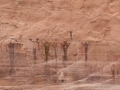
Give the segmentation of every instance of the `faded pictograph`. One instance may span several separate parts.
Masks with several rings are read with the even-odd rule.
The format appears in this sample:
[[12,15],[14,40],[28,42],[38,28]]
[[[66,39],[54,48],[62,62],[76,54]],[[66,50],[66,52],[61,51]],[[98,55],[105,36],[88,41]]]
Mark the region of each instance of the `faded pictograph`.
[[[77,42],[65,40],[63,41],[59,41],[59,39],[55,39],[51,41],[42,39],[41,40],[37,38],[35,40],[30,38],[28,41],[30,41],[27,46],[21,43],[19,43],[16,39],[12,39],[7,45],[7,49],[9,57],[9,62],[10,60],[9,67],[9,71],[10,81],[15,82],[22,81],[20,82],[26,83],[30,79],[36,78],[36,76],[37,76],[41,77],[44,82],[58,84],[70,82],[84,78],[86,78],[86,83],[93,82],[99,82],[107,80],[108,78],[113,80],[115,83],[119,73],[119,64],[113,63],[114,61],[118,62],[119,58],[119,53],[114,54],[108,43],[109,42],[103,43],[103,42],[83,41],[75,41]],[[22,63],[17,64],[17,59],[22,60]],[[30,82],[35,83],[39,83],[39,79],[38,82],[36,79]],[[22,77],[21,81],[17,79],[21,77]],[[19,65],[28,62],[24,65],[26,66],[21,65]],[[25,78],[28,80],[24,80],[23,78]],[[21,59],[24,57],[24,60]],[[75,50],[73,49],[71,48],[75,48]],[[105,75],[110,74],[107,76]],[[78,57],[80,58],[75,58]],[[112,57],[114,58],[109,58]],[[69,67],[68,69],[66,68]]]

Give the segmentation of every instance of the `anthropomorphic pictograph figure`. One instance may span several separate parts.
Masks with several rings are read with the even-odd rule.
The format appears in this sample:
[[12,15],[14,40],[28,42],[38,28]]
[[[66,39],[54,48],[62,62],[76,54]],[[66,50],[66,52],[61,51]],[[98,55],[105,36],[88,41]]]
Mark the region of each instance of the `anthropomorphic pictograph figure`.
[[15,73],[14,66],[14,49],[15,43],[10,42],[8,45],[9,51],[10,63],[10,69],[9,73],[11,77],[11,80],[13,80],[13,77]]
[[49,52],[50,48],[50,43],[46,41],[42,44],[44,45],[45,53],[45,61],[48,61]]
[[111,67],[112,78],[115,79],[116,67],[115,63],[114,65],[113,63]]
[[55,59],[57,59],[57,43],[55,41],[52,45],[52,46],[54,49],[55,55]]
[[72,29],[70,32],[69,30],[70,38],[73,39],[72,33]]
[[63,60],[66,61],[67,59],[67,51],[70,44],[71,43],[67,43],[67,41],[64,41],[61,45],[64,53]]
[[35,47],[33,50],[34,60],[37,60],[36,51]]
[[37,57],[37,53],[36,44],[37,44],[39,39],[37,38],[36,40],[32,40],[31,38],[29,39],[32,43],[33,41],[33,53],[34,65],[36,64]]
[[[49,54],[50,48],[50,44],[51,46],[50,42],[44,40],[44,39],[40,42],[42,43],[44,48],[45,60],[44,73],[47,77],[47,80],[51,79],[50,78],[50,72],[48,62],[47,63]],[[44,42],[43,43],[43,41],[44,41]]]
[[56,61],[55,69],[57,69],[57,42],[55,42],[52,44],[53,50],[54,48],[54,53]]
[[88,49],[89,43],[86,42],[81,44],[84,46],[85,50],[85,62],[87,62],[88,58],[87,52],[88,54]]

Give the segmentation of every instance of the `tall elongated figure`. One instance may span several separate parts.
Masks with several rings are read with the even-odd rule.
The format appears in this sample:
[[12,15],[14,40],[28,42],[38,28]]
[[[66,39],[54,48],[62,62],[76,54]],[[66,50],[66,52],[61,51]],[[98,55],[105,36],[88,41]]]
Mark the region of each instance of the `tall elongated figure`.
[[67,51],[70,44],[71,43],[67,43],[67,41],[63,41],[65,42],[61,43],[61,47],[62,47],[64,53],[63,57],[63,61],[66,61],[67,59]]
[[111,67],[112,78],[115,79],[116,67],[115,63],[114,65],[113,63]]
[[57,43],[55,41],[52,45],[52,46],[54,49],[54,53],[56,61],[55,69],[57,69]]
[[84,46],[85,50],[85,62],[87,62],[88,58],[88,54],[87,56],[88,52],[89,41],[88,43],[86,42],[81,44]]
[[55,56],[56,61],[57,59],[57,43],[55,41],[52,45],[52,47],[54,48]]
[[33,53],[34,65],[36,64],[37,57],[37,53],[36,44],[37,44],[39,39],[37,38],[34,42],[31,38],[29,39],[32,43],[33,41]]
[[69,31],[70,36],[71,40],[72,38],[73,40],[72,31]]
[[10,69],[9,73],[11,77],[12,80],[14,73],[15,75],[14,64],[14,48],[15,44],[11,42],[8,44],[9,51],[10,63]]
[[49,52],[50,48],[50,43],[46,41],[44,41],[46,42],[42,44],[44,44],[45,54],[45,61],[48,61]]

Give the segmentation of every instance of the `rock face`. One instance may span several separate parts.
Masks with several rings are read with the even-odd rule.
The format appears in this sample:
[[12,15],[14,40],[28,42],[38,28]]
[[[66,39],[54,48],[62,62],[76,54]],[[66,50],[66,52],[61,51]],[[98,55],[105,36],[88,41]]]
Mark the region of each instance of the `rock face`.
[[[80,87],[80,90],[86,90],[87,86],[91,83],[106,83],[108,84],[113,82],[119,84],[119,71],[120,73],[119,67],[120,51],[119,47],[120,41],[119,43],[120,13],[120,0],[0,0],[0,44],[1,51],[0,54],[0,67],[1,65],[0,72],[1,79],[0,84],[9,86],[4,89],[16,88],[20,88],[17,85],[30,84],[38,88],[42,88],[38,84],[42,85],[46,84],[51,85],[57,85],[50,88],[46,87],[40,90],[59,90],[59,89],[63,90],[67,89],[68,90],[78,90]],[[12,83],[9,82],[10,66],[10,55],[13,54],[9,52],[8,44],[11,42],[15,44],[14,51],[14,62],[15,75],[13,75],[14,82]],[[49,41],[47,42],[50,43],[50,49],[48,54],[48,62],[45,61],[45,41]],[[111,66],[115,63],[115,72],[117,81],[111,80]],[[61,42],[63,45],[63,41],[67,41],[68,45],[70,42],[70,46],[67,48],[67,52],[63,49],[67,47],[61,47]],[[63,54],[67,54],[67,60],[62,59],[66,56]],[[62,84],[67,83],[68,88]],[[32,88],[27,86],[22,89]],[[88,47],[85,46],[85,42],[88,43]],[[118,86],[111,88],[111,90],[114,88],[118,88]],[[16,85],[15,87],[11,87],[11,85]],[[91,90],[94,90],[95,86],[93,89],[91,85]],[[57,42],[56,48],[54,47]],[[100,88],[100,84],[97,86]],[[68,87],[72,85],[74,87]],[[37,37],[39,39],[37,42]],[[2,89],[5,87],[1,87]],[[54,55],[57,54],[57,56]]]
[[[114,1],[106,0],[105,1],[101,0],[97,1],[98,0],[87,1],[89,0],[75,0],[77,1],[69,0],[56,0],[58,1],[50,0],[1,0],[0,3],[2,4],[0,14],[1,12],[1,31],[2,37],[20,37],[17,35],[23,35],[24,38],[33,37],[47,38],[58,38],[60,39],[65,38],[69,38],[67,30],[68,31],[73,30],[73,37],[78,40],[82,39],[95,40],[105,40],[109,41],[114,40],[119,41],[119,39],[114,37],[118,36],[119,30],[118,31],[119,25],[119,1],[115,0]],[[9,26],[9,31],[8,29]]]

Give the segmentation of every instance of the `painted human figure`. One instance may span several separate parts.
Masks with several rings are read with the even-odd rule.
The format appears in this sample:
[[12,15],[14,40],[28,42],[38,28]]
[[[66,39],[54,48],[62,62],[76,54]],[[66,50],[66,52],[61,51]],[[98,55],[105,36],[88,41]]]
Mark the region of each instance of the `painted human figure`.
[[11,77],[12,80],[13,77],[11,76],[13,76],[15,72],[14,67],[14,50],[15,44],[11,42],[8,44],[9,51],[10,61],[10,68],[11,66],[9,73]]
[[84,44],[82,43],[84,45],[85,51],[85,60],[87,63],[88,57],[87,55],[88,51],[88,47],[89,43],[85,42]]
[[36,64],[37,57],[37,53],[36,44],[38,43],[39,39],[37,38],[36,40],[32,40],[31,38],[29,39],[32,43],[33,41],[33,54],[34,64]]
[[115,79],[116,68],[115,64],[112,64],[111,68],[112,78]]
[[54,51],[56,62],[55,70],[56,68],[57,70],[57,43],[55,41],[52,45],[53,49],[54,47]]
[[[50,47],[50,43],[47,41],[45,41],[44,38],[41,42],[42,43],[44,47],[45,59],[46,63],[45,61],[44,71],[44,75],[48,76],[47,77],[46,79],[49,80],[50,76],[50,72],[48,62],[47,64],[49,53]],[[43,41],[44,39],[44,42]]]
[[57,59],[57,43],[55,41],[52,45],[54,49],[55,53],[55,59]]
[[46,42],[42,44],[44,44],[45,54],[45,61],[48,61],[49,52],[50,48],[50,43],[46,41]]
[[37,60],[36,51],[35,47],[33,50],[34,60]]
[[64,53],[63,60],[66,61],[67,59],[67,50],[70,44],[71,43],[67,43],[67,41],[64,41],[61,45]]
[[72,30],[70,31],[68,31],[70,35],[70,38],[73,39],[72,34]]

